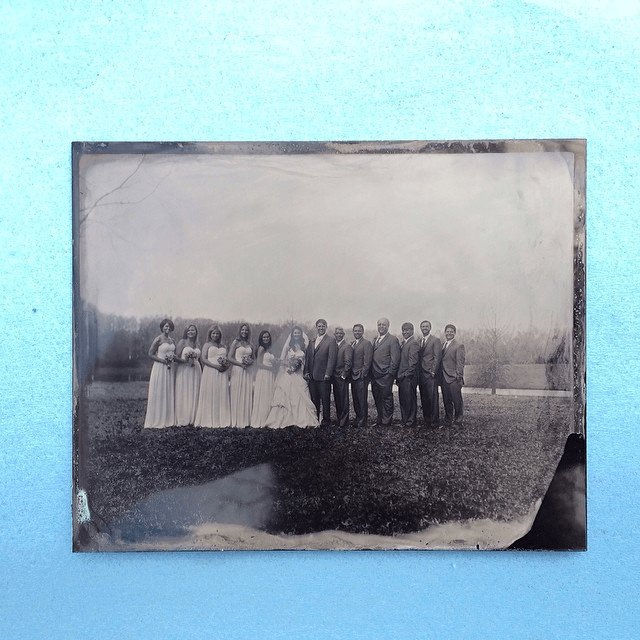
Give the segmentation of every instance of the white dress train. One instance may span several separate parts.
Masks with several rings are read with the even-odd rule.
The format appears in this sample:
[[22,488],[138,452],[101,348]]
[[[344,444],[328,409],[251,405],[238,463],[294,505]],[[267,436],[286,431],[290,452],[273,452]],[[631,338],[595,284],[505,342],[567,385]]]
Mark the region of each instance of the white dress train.
[[[307,383],[303,376],[305,352],[299,349],[289,349],[283,354],[285,362],[281,366],[276,378],[272,405],[265,425],[270,428],[281,428],[292,425],[303,427],[315,427],[319,424],[316,413],[316,409],[311,399]],[[292,372],[290,362],[300,363]]]

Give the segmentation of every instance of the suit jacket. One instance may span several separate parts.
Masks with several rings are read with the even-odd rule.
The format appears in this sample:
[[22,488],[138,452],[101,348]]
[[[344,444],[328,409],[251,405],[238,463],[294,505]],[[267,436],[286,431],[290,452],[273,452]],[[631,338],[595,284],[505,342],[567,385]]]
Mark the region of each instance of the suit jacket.
[[446,383],[452,383],[457,378],[463,382],[463,378],[465,361],[465,348],[463,344],[459,343],[454,338],[445,351],[443,347],[440,369],[441,374]]
[[399,379],[407,377],[417,379],[418,371],[418,367],[420,351],[420,344],[415,338],[415,336],[411,336],[409,339],[405,340],[401,346],[400,360],[397,374],[397,378]]
[[309,342],[305,363],[304,374],[310,376],[312,380],[321,381],[327,376],[331,377],[333,373],[336,361],[337,351],[337,344],[335,339],[325,334],[325,336],[316,350],[315,345],[315,339]]
[[[442,344],[439,338],[429,334],[425,346],[420,348],[420,372],[424,375],[437,375],[439,368],[442,355]],[[422,338],[417,339],[421,345],[422,342]]]
[[368,377],[371,365],[373,349],[371,342],[362,337],[356,347],[352,347],[352,380],[358,380],[362,378],[366,379]]
[[379,378],[385,375],[391,375],[395,377],[400,363],[400,345],[398,339],[387,332],[379,344],[376,344],[377,338],[373,343],[373,348],[371,372],[374,378]]
[[335,367],[333,373],[334,377],[343,377],[348,379],[352,364],[353,349],[350,343],[345,339],[343,339],[342,343],[338,346],[336,341],[337,350]]

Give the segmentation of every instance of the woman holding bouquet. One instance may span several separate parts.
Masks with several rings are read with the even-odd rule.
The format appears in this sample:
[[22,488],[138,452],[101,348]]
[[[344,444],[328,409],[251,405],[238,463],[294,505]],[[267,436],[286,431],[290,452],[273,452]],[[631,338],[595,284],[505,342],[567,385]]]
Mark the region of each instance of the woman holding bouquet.
[[154,339],[148,353],[153,361],[149,384],[149,389],[144,428],[163,428],[175,425],[174,389],[175,378],[175,369],[172,365],[175,355],[176,346],[174,341],[169,335],[174,329],[174,323],[169,319],[163,319],[160,324],[161,334]]
[[300,427],[314,427],[319,425],[315,407],[311,399],[307,383],[303,376],[305,355],[308,341],[301,328],[296,326],[293,329],[282,350],[280,370],[275,381],[275,388],[271,408],[265,426],[272,428],[281,428],[291,425],[296,425]]
[[252,406],[253,380],[250,368],[254,361],[254,352],[250,340],[250,329],[248,324],[241,324],[238,336],[233,342],[229,350],[228,361],[232,365],[231,380],[231,427],[244,427],[250,425]]
[[274,392],[274,382],[277,360],[271,350],[272,346],[272,340],[270,332],[265,330],[261,332],[258,341],[258,345],[255,365],[257,369],[254,386],[253,405],[250,423],[252,427],[264,427],[270,410]]
[[198,331],[194,324],[189,324],[184,332],[183,339],[178,342],[176,349],[176,355],[175,359],[178,363],[176,367],[175,398],[175,412],[176,426],[194,425],[198,404],[198,398],[202,372],[199,360],[201,353],[197,340]]
[[195,419],[195,426],[214,428],[228,427],[231,421],[230,410],[229,385],[227,370],[229,365],[227,358],[227,352],[225,347],[221,345],[222,335],[221,330],[216,324],[209,328],[206,336],[207,342],[203,345],[201,359],[203,370],[200,386],[198,401],[198,406]]

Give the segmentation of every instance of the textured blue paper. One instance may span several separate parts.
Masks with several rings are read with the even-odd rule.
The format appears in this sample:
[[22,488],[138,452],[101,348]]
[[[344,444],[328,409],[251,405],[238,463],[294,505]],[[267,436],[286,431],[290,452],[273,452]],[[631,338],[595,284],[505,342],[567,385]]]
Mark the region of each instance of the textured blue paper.
[[[0,514],[0,635],[7,638],[128,637],[295,638],[630,638],[638,635],[638,508],[639,480],[636,376],[638,367],[638,168],[640,20],[637,3],[564,1],[510,2],[263,2],[27,2],[6,4],[0,29],[0,130],[2,134],[0,256],[3,267],[1,303],[5,334],[0,410],[2,428]],[[214,140],[477,139],[481,138],[588,138],[588,443],[589,551],[585,553],[189,553],[175,554],[71,555],[71,140]]]

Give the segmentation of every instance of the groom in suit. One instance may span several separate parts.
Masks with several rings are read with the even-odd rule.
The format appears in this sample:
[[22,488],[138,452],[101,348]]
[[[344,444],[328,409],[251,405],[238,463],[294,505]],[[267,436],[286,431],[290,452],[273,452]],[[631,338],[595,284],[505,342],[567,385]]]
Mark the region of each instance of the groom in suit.
[[355,415],[354,427],[366,427],[368,415],[368,395],[369,373],[371,365],[373,348],[370,341],[364,338],[364,328],[362,324],[355,324],[353,327],[353,338],[352,349],[351,390]]
[[322,417],[321,426],[331,425],[330,414],[330,405],[331,393],[330,382],[335,367],[337,352],[336,341],[327,336],[327,321],[319,318],[316,323],[317,337],[309,343],[305,360],[304,376],[308,383],[311,397],[316,409],[318,419],[320,419],[320,411],[322,407]]
[[334,399],[336,410],[336,419],[338,426],[343,427],[348,426],[349,416],[349,378],[351,370],[353,350],[351,345],[345,338],[345,331],[341,326],[335,327],[334,334],[337,348],[336,363],[332,378],[332,383]]
[[416,427],[417,403],[416,390],[418,379],[418,369],[420,345],[414,336],[414,327],[412,323],[406,322],[402,326],[403,341],[401,347],[400,361],[397,376],[398,393],[401,413],[402,426]]
[[446,341],[442,349],[442,355],[440,367],[440,381],[445,411],[445,424],[463,426],[463,400],[461,390],[464,383],[465,347],[455,339],[457,329],[452,323],[445,326]]
[[371,372],[371,385],[378,416],[378,424],[382,426],[390,426],[394,410],[393,383],[396,377],[400,361],[400,347],[398,339],[394,336],[388,333],[389,327],[389,319],[382,318],[377,321],[378,335],[373,344],[373,348]]
[[420,340],[419,378],[419,386],[424,422],[426,427],[437,426],[439,419],[439,398],[437,377],[441,359],[442,345],[440,339],[430,334],[432,326],[430,322],[426,320],[420,324],[422,336]]

